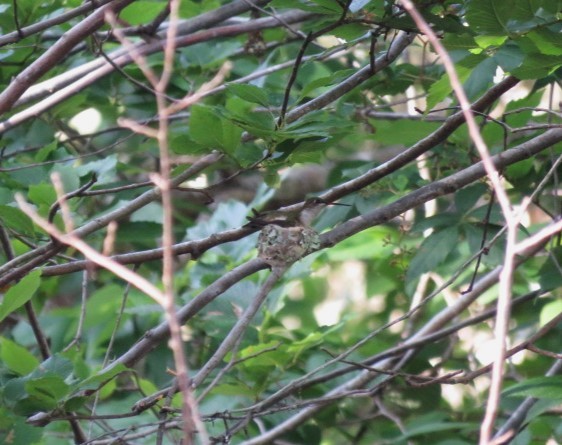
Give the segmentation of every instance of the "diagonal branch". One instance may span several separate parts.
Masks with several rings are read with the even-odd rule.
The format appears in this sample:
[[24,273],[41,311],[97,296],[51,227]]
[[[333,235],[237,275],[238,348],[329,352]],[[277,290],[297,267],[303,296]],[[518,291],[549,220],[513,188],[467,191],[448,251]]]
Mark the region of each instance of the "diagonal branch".
[[37,80],[44,75],[67,55],[74,46],[81,42],[94,31],[102,26],[105,22],[105,15],[108,11],[112,11],[116,12],[121,10],[134,0],[117,0],[100,8],[71,29],[34,62],[15,77],[10,84],[0,95],[0,115],[10,110],[14,104],[27,89]]

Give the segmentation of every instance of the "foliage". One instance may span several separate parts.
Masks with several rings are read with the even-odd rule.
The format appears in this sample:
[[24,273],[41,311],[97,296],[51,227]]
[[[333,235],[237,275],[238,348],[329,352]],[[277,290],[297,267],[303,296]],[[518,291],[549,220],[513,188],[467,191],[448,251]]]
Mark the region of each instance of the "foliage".
[[[154,87],[144,75],[149,68],[159,77],[166,69],[162,45],[170,24],[166,1],[0,0],[0,257],[0,285],[0,442],[14,444],[107,443],[120,440],[138,444],[181,443],[182,397],[174,383],[178,367],[168,343],[170,323],[163,308],[139,288],[85,259],[81,252],[40,225],[37,217],[105,252],[162,290],[165,286],[162,269],[165,215],[172,211],[175,261],[172,281],[188,368],[199,414],[212,443],[379,444],[476,444],[490,393],[489,365],[498,355],[498,344],[493,342],[500,272],[506,265],[506,220],[467,128],[442,61],[399,0],[263,0],[209,1],[183,0],[180,5],[173,69],[163,100],[178,107],[166,123],[173,187],[171,209],[160,196],[157,175],[166,173],[161,143],[153,136],[162,121]],[[562,134],[558,106],[562,68],[560,0],[422,0],[414,2],[451,57],[512,206],[523,209],[517,232],[519,242],[561,219],[559,178]],[[562,442],[562,424],[555,414],[562,399],[560,369],[562,254],[559,229],[518,254],[511,287],[513,297],[496,434],[512,430],[517,445]],[[281,271],[255,258],[256,228],[246,223],[253,210],[296,210],[309,194],[349,205],[328,207],[313,223],[320,236],[320,249]],[[35,220],[16,202],[18,196],[34,207]],[[110,6],[119,20],[102,13]],[[524,406],[522,419],[512,414]]]

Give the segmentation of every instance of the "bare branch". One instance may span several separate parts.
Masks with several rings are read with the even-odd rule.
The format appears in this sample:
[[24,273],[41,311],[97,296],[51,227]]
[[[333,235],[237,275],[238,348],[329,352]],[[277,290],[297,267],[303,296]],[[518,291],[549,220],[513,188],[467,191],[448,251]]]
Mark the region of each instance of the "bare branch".
[[87,36],[104,24],[104,17],[107,11],[120,11],[134,0],[116,0],[108,4],[101,7],[70,30],[33,63],[19,74],[15,78],[5,90],[0,93],[0,115],[10,110],[13,105],[19,98],[33,83],[47,72],[59,62],[74,46],[80,42]]

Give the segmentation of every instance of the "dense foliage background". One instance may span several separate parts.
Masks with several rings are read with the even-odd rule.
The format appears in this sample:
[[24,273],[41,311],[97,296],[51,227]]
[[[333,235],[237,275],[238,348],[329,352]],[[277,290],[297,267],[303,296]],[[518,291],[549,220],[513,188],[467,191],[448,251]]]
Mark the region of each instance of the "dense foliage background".
[[[472,106],[478,129],[498,168],[500,189],[493,189],[443,65],[444,60],[398,0],[181,0],[179,7],[162,0],[0,0],[0,284],[0,442],[8,444],[142,444],[183,443],[306,444],[470,444],[479,443],[562,444],[560,356],[562,261],[560,234],[562,3],[556,0],[419,0],[414,3],[447,52]],[[256,229],[245,225],[252,210],[295,209],[311,194],[350,205],[325,209],[313,226],[321,234],[321,248],[277,276],[256,254]],[[147,292],[149,284],[173,293],[193,393],[179,392],[175,377],[181,366],[168,344],[170,316]],[[144,287],[84,258],[80,239],[147,280]],[[162,268],[168,217],[173,216],[173,275],[171,283]],[[171,205],[160,195],[167,173],[171,175]],[[492,361],[503,376],[497,389],[490,385]],[[510,200],[511,214],[500,206],[502,193]],[[173,57],[173,71],[163,55],[165,46]],[[185,438],[182,427],[199,431]],[[507,336],[497,328],[507,319]],[[494,427],[486,438],[486,417]],[[508,351],[503,361],[502,338]]]

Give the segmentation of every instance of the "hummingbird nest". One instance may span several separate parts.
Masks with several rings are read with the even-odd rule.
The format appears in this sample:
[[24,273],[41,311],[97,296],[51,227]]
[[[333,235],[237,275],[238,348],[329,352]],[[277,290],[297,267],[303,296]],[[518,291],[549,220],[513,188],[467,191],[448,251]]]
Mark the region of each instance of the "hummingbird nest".
[[290,227],[283,227],[272,224],[264,226],[260,233],[258,239],[258,257],[264,260],[273,267],[280,267],[289,265],[306,255],[319,249],[320,245],[320,241],[318,233],[313,229],[309,227],[298,226]]

